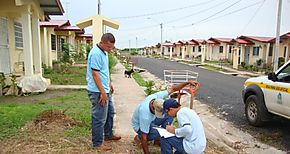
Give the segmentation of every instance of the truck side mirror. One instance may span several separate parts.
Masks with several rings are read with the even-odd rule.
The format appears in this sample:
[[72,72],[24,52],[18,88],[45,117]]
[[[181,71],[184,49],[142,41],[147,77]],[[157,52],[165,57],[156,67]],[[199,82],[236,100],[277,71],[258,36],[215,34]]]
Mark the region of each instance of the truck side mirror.
[[278,81],[278,79],[275,73],[273,72],[272,72],[268,74],[268,79],[273,81],[275,81],[273,82]]

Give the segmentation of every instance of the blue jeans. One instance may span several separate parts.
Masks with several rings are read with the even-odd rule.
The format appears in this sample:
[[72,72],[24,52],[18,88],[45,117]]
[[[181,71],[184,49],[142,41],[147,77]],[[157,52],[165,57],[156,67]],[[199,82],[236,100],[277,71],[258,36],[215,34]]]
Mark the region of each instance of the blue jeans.
[[[164,128],[166,128],[166,125],[168,125],[172,123],[173,122],[173,118],[166,114],[165,114],[164,118],[154,118],[156,119],[152,121],[150,125],[149,133],[147,135],[147,141],[151,141],[157,139],[161,138],[160,137],[160,135],[157,130],[158,129],[156,129],[152,127],[156,127],[160,126]],[[139,140],[140,138],[141,140],[141,135],[142,133],[140,129],[137,133],[138,133]]]
[[183,138],[179,138],[175,136],[172,137],[166,138],[161,137],[163,138],[160,139],[161,153],[162,154],[173,154],[173,146],[176,150],[174,154],[186,154],[186,153],[183,146]]
[[113,118],[115,113],[112,101],[110,94],[107,94],[108,99],[109,99],[108,103],[107,103],[103,106],[99,104],[100,93],[88,91],[88,96],[92,104],[92,139],[93,147],[99,146],[103,143],[104,135],[106,136],[104,137],[112,137],[113,133],[112,131],[113,125]]

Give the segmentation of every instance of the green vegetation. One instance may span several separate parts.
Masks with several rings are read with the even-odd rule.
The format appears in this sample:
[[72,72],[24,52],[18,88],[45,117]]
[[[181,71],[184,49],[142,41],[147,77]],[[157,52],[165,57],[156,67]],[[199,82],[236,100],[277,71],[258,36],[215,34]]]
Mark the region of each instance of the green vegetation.
[[113,68],[118,62],[116,57],[113,53],[109,53],[108,55],[109,61],[109,72],[112,73],[113,69]]
[[59,69],[52,69],[45,66],[43,66],[44,70],[44,77],[47,78],[51,79],[51,83],[53,84],[62,85],[86,85],[86,67],[77,67],[66,64],[62,64]]
[[146,87],[147,83],[146,82],[138,72],[134,72],[132,75],[135,80],[138,84],[139,86]]
[[200,62],[193,61],[189,61],[181,60],[178,62],[181,62],[189,64],[200,64]]
[[228,72],[230,72],[224,69],[212,66],[208,65],[204,65],[202,66],[210,70],[217,71]]
[[[45,110],[53,109],[68,110],[64,113],[76,120],[81,122],[82,126],[77,126],[67,130],[66,134],[69,136],[76,136],[74,135],[85,136],[90,135],[90,128],[91,116],[89,113],[91,109],[90,103],[88,103],[87,92],[85,91],[70,91],[66,96],[60,96],[52,98],[45,99],[45,97],[40,101],[34,101],[31,98],[31,103],[15,103],[15,102],[0,104],[0,140],[10,137],[16,136],[19,132],[21,128],[28,122],[34,120],[38,114]],[[33,97],[32,95],[28,97]]]

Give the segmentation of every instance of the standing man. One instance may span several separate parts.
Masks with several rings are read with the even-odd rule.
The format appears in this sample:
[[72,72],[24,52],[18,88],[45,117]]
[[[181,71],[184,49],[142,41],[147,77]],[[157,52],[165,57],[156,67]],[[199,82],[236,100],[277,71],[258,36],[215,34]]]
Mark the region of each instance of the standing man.
[[101,37],[101,41],[95,46],[91,50],[88,56],[87,65],[87,73],[86,77],[87,83],[88,96],[92,104],[92,139],[93,147],[98,150],[102,150],[105,151],[110,150],[113,148],[103,145],[103,141],[116,140],[120,140],[122,137],[113,135],[113,130],[112,132],[113,124],[113,118],[115,113],[111,97],[110,92],[113,93],[113,88],[110,82],[109,71],[108,52],[114,48],[115,40],[114,36],[110,33],[106,33]]
[[170,116],[175,117],[177,117],[177,119],[179,127],[177,128],[171,125],[167,125],[166,127],[167,131],[172,133],[176,135],[176,136],[171,137],[167,138],[162,138],[160,139],[161,151],[162,154],[171,154],[173,153],[172,148],[173,146],[176,150],[175,154],[176,153],[181,154],[187,153],[192,154],[202,154],[204,151],[206,147],[206,139],[203,126],[201,121],[198,115],[192,110],[186,107],[181,108],[181,106],[176,100],[172,99],[169,99],[164,102],[163,107],[164,111]]
[[161,138],[157,130],[152,127],[156,126],[160,126],[164,128],[167,126],[165,125],[171,124],[173,120],[174,119],[166,114],[163,114],[163,104],[164,100],[163,99],[167,97],[171,94],[182,89],[183,88],[188,85],[195,85],[194,81],[187,81],[189,82],[182,83],[171,87],[167,90],[161,91],[151,95],[147,96],[137,107],[134,112],[132,117],[131,122],[132,127],[137,134],[134,139],[136,143],[140,145],[140,143],[145,154],[149,153],[148,143],[146,142],[153,140]]

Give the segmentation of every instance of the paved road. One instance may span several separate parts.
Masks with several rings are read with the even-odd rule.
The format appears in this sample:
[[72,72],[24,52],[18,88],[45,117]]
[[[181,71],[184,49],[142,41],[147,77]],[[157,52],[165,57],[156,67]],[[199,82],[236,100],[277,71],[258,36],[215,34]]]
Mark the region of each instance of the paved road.
[[210,106],[219,113],[223,115],[222,117],[226,120],[231,122],[239,128],[249,131],[254,136],[262,138],[266,136],[270,136],[271,138],[267,140],[278,146],[283,147],[287,150],[290,150],[290,130],[289,132],[290,125],[290,121],[282,118],[276,118],[272,121],[268,125],[261,128],[257,128],[249,126],[244,115],[244,106],[241,95],[243,84],[246,78],[232,76],[196,67],[178,63],[172,61],[155,59],[147,58],[134,57],[134,59],[137,59],[137,66],[143,68],[147,70],[151,73],[162,79],[163,79],[163,70],[171,70],[175,69],[180,70],[188,70],[200,73],[199,74],[198,80],[200,84],[200,88],[197,93],[196,98],[202,102]]

